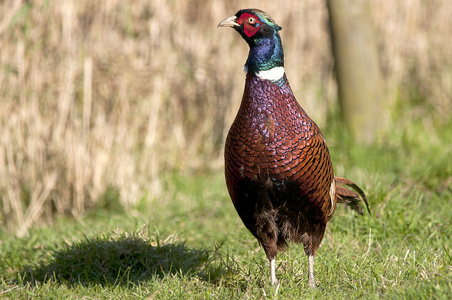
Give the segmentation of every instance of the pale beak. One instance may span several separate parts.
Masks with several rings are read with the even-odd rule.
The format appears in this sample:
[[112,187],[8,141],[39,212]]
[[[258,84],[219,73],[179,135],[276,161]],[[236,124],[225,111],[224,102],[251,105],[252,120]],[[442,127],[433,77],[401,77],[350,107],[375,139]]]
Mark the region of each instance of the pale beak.
[[219,23],[217,27],[239,27],[241,26],[237,23],[236,22],[237,18],[235,15],[225,19]]

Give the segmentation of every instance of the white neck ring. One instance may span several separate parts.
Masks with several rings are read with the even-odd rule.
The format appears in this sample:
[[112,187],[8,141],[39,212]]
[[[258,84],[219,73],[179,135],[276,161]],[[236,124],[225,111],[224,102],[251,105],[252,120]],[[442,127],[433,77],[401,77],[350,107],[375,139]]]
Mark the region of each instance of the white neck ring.
[[[257,72],[256,75],[258,78],[272,81],[276,81],[280,79],[284,76],[285,71],[284,67],[275,67],[269,70],[265,70]],[[245,65],[244,70],[246,73],[247,71],[247,69]]]

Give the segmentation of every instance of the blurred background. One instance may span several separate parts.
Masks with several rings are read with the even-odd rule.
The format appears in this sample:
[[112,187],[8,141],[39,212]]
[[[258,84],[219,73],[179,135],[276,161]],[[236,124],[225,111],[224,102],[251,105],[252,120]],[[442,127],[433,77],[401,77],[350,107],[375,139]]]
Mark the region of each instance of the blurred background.
[[[290,1],[232,1],[196,0],[176,1],[154,0],[121,1],[117,0],[95,1],[82,0],[38,1],[3,0],[0,5],[0,226],[23,236],[32,225],[42,222],[51,222],[55,215],[80,215],[98,203],[107,193],[115,193],[126,208],[141,199],[158,197],[165,191],[165,180],[175,173],[189,175],[201,172],[223,172],[223,142],[240,104],[244,83],[243,65],[249,48],[233,30],[215,28],[219,22],[242,8],[256,7],[268,12],[283,29],[281,35],[285,52],[286,72],[298,101],[323,130],[337,123],[339,109],[326,2],[316,0]],[[383,83],[382,92],[385,123],[388,129],[380,134],[376,143],[386,143],[393,131],[417,121],[434,135],[435,124],[450,124],[452,105],[452,0],[408,0],[394,1],[370,0],[371,16],[374,25],[379,62]],[[327,142],[341,143],[326,134]],[[443,146],[450,150],[451,144]]]

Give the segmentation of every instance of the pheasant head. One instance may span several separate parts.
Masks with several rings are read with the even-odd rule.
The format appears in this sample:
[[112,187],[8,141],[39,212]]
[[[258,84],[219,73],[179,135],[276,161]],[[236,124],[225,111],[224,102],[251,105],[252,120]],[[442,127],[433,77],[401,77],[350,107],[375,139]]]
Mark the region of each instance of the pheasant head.
[[263,79],[276,80],[280,79],[284,74],[284,55],[280,36],[278,32],[283,28],[277,25],[269,15],[262,11],[257,9],[244,9],[239,11],[234,15],[220,22],[218,27],[232,27],[239,33],[248,44],[250,48],[249,55],[244,67],[245,72],[250,72]]

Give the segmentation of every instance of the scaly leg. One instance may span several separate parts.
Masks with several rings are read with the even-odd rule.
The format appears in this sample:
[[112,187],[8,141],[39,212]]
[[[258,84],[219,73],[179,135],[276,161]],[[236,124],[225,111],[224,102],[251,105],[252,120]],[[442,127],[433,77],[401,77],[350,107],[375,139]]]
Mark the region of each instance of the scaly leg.
[[279,282],[277,278],[276,279],[275,262],[275,258],[274,258],[270,260],[270,266],[271,280],[271,284],[274,285],[279,285]]
[[308,271],[308,278],[309,284],[311,288],[315,288],[316,286],[314,276],[314,255],[310,254],[312,255],[308,255],[309,268]]

